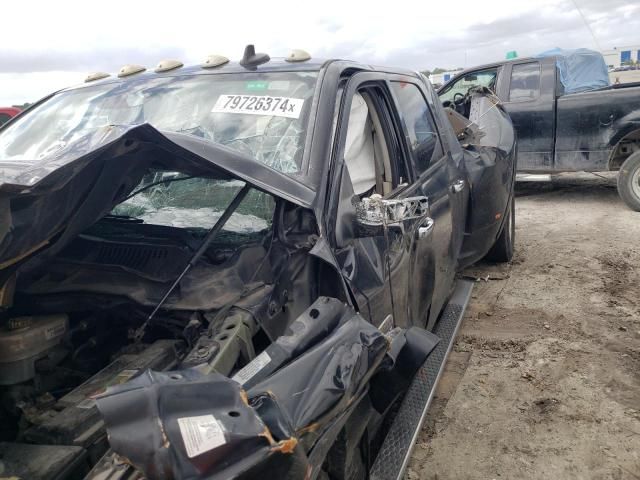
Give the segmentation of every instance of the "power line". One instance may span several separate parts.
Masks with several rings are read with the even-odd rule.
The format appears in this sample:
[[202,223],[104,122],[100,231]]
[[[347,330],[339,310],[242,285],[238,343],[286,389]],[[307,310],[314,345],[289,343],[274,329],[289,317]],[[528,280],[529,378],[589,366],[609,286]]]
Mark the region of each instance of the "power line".
[[590,25],[585,16],[578,5],[576,0],[571,0],[576,10],[577,10],[581,17],[585,25],[589,31],[597,48],[597,49],[601,51],[602,49],[593,30]]

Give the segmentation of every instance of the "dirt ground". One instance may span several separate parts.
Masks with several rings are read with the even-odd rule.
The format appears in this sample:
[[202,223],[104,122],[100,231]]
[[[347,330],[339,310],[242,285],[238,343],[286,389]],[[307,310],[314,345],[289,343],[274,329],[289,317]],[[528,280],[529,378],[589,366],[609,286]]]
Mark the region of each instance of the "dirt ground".
[[477,282],[467,314],[417,444],[406,477],[412,479],[640,479],[640,214],[628,210],[618,198],[614,180],[585,175],[562,176],[548,183],[518,183],[516,204],[517,220],[516,259],[509,265],[478,264],[464,274],[481,280]]

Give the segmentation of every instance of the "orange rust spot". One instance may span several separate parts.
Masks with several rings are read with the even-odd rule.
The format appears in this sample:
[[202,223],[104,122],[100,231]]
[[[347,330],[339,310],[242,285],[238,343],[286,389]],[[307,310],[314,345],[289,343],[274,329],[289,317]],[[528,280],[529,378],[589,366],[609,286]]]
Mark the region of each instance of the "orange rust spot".
[[248,396],[245,390],[241,388],[240,392],[240,396],[243,402],[249,407]]
[[290,438],[282,441],[272,448],[272,451],[278,451],[285,454],[289,454],[293,453],[299,441],[294,437]]
[[495,215],[495,219],[498,220],[502,217],[502,213],[498,213]]

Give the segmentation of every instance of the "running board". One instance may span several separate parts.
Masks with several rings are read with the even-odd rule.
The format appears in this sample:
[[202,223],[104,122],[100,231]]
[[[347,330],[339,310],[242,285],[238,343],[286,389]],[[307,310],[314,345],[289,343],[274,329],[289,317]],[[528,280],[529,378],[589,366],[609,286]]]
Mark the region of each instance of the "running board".
[[437,322],[433,333],[442,339],[418,371],[407,391],[399,410],[386,436],[370,472],[370,480],[402,480],[404,473],[436,388],[439,379],[443,371],[470,298],[473,287],[473,282],[462,280],[458,280],[453,294]]

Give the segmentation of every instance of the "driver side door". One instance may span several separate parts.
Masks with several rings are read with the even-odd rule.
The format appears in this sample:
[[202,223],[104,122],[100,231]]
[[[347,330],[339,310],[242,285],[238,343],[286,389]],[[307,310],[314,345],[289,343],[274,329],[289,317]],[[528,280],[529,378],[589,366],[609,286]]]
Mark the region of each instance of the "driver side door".
[[412,255],[419,228],[426,220],[426,214],[413,217],[366,234],[359,233],[356,227],[357,208],[365,200],[373,198],[403,201],[410,193],[407,161],[391,116],[393,98],[383,74],[367,73],[354,74],[345,88],[337,120],[333,161],[336,187],[330,196],[331,209],[336,214],[332,222],[334,250],[344,278],[350,289],[362,314],[368,317],[373,324],[385,330],[394,326],[409,327],[415,323],[408,315],[409,272],[411,267]]

